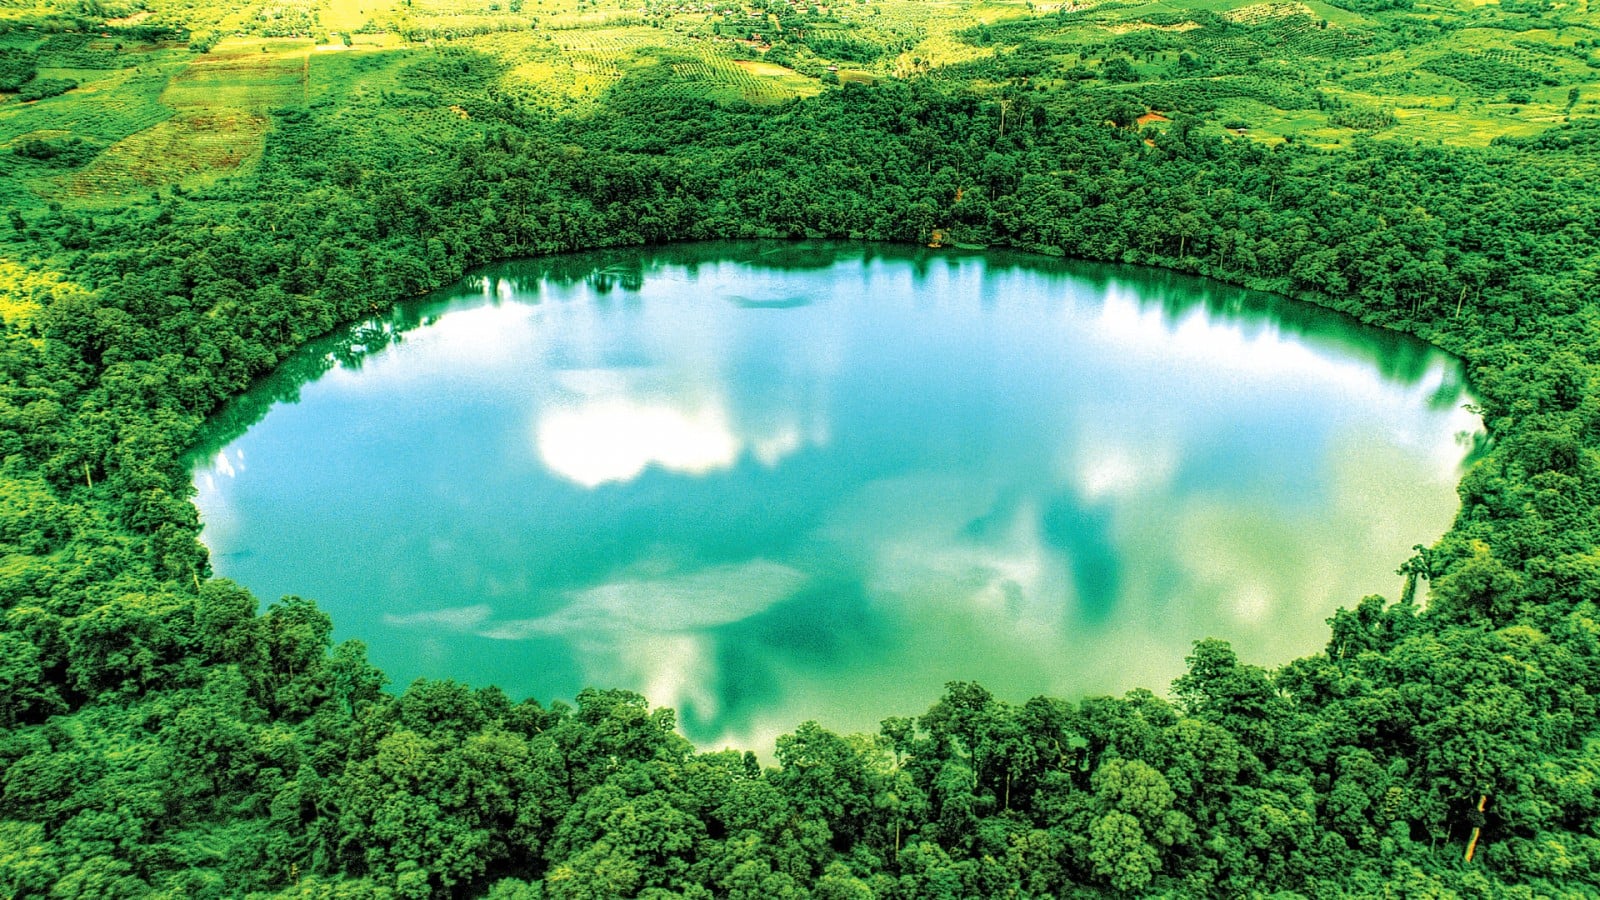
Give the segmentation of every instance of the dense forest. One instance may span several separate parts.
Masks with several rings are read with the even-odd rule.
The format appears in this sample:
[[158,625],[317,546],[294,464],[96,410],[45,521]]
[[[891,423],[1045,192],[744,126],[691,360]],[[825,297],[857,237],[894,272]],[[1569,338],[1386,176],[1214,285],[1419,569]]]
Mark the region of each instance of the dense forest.
[[[49,65],[46,33],[110,27],[98,2],[9,20],[0,74],[17,84],[0,109],[57,117],[10,140],[0,184],[0,342],[0,895],[23,897],[896,897],[1246,896],[1545,897],[1600,894],[1600,384],[1599,123],[1581,117],[1474,146],[1355,135],[1338,146],[1240,136],[1201,102],[1185,113],[1131,67],[1040,90],[1004,56],[872,79],[824,78],[809,95],[758,103],[671,89],[681,61],[640,62],[579,105],[506,90],[507,61],[469,43],[408,49],[372,83],[356,77],[380,55],[348,55],[344,82],[297,82],[234,131],[239,144],[208,149],[224,177],[171,176],[112,199],[74,187],[115,150],[68,114],[107,95],[78,85],[24,100],[21,88],[73,69]],[[1460,517],[1436,545],[1396,551],[1398,596],[1357,598],[1332,615],[1326,651],[1270,670],[1237,658],[1224,641],[1197,640],[1183,678],[1118,698],[1000,700],[975,684],[951,684],[922,717],[886,719],[879,734],[846,736],[798,722],[767,766],[751,752],[696,752],[643,697],[597,685],[568,706],[440,680],[394,687],[309,599],[261,600],[210,572],[183,458],[205,418],[313,336],[381,313],[486,261],[581,249],[727,237],[820,237],[926,243],[937,229],[948,240],[1191,271],[1320,303],[1426,339],[1466,360],[1493,443],[1462,480]],[[217,35],[117,32],[118,41],[203,60]],[[870,57],[856,43],[814,31],[808,52]],[[155,57],[118,70],[128,92],[165,71]],[[892,57],[915,35],[883,25],[873,37]],[[998,26],[969,40],[980,47],[1014,38]]]

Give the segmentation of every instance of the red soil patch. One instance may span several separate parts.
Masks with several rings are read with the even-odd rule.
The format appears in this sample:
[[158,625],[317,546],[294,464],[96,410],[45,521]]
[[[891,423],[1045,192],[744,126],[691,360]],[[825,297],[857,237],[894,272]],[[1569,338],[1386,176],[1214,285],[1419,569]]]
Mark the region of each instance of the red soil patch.
[[1169,122],[1169,118],[1157,112],[1151,111],[1137,118],[1136,123],[1138,127],[1142,127],[1153,122]]

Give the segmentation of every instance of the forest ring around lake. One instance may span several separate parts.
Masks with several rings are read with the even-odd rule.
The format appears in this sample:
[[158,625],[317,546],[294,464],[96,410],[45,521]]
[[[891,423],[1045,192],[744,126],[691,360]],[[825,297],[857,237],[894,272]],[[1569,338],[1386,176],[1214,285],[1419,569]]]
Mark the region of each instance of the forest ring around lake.
[[[1592,138],[1585,124],[1480,150],[1366,142],[1339,153],[1221,138],[1175,123],[1157,134],[1105,126],[1097,110],[1062,102],[1012,117],[1003,137],[993,101],[928,82],[853,84],[778,109],[734,109],[619,87],[602,116],[543,120],[440,72],[431,88],[469,111],[472,138],[411,155],[313,105],[277,108],[259,169],[247,178],[105,209],[25,207],[6,248],[17,262],[4,330],[4,679],[0,845],[28,849],[0,859],[0,885],[13,892],[212,895],[797,896],[1065,895],[1094,891],[1361,896],[1401,883],[1416,891],[1532,897],[1594,884],[1600,799],[1594,697],[1600,689],[1596,341],[1593,303],[1596,196],[1565,146]],[[209,574],[182,457],[204,418],[307,340],[494,259],[693,238],[804,234],[925,242],[936,227],[967,241],[1166,266],[1315,299],[1374,323],[1415,333],[1466,359],[1494,444],[1461,483],[1462,511],[1449,535],[1398,563],[1408,586],[1394,602],[1368,597],[1333,615],[1328,650],[1269,672],[1206,640],[1170,694],[1005,703],[972,684],[953,685],[924,717],[888,720],[878,736],[841,737],[807,724],[780,740],[772,769],[739,752],[696,753],[674,732],[674,716],[624,692],[585,690],[571,709],[439,681],[388,694],[357,643],[332,646],[330,621],[307,600],[270,605]]]

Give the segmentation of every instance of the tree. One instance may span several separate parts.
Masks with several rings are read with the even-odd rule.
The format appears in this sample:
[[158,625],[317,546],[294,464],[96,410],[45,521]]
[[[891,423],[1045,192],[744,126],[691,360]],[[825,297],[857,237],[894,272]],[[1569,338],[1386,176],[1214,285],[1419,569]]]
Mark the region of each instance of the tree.
[[1193,653],[1185,659],[1189,666],[1188,672],[1174,681],[1173,691],[1186,711],[1196,718],[1219,725],[1235,736],[1256,755],[1269,759],[1278,748],[1278,733],[1288,715],[1288,708],[1265,672],[1258,667],[1240,664],[1228,643],[1217,639],[1206,639],[1195,643]]

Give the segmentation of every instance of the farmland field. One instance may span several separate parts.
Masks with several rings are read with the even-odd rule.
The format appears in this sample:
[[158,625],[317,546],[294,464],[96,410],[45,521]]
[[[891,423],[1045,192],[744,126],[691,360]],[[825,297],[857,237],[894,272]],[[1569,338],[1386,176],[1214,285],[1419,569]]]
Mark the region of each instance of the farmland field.
[[[430,56],[483,60],[474,87],[553,113],[591,108],[631,78],[659,72],[666,92],[723,103],[773,104],[816,94],[831,84],[924,75],[995,91],[1026,92],[1047,103],[1057,92],[1085,93],[1142,110],[1199,115],[1213,128],[1268,144],[1292,139],[1335,148],[1357,136],[1481,146],[1501,136],[1528,136],[1552,125],[1600,115],[1600,17],[1581,7],[1554,16],[1471,3],[1414,9],[1237,0],[1067,4],[954,0],[759,7],[603,0],[414,0],[324,0],[260,6],[217,7],[197,19],[188,7],[153,5],[125,28],[189,17],[203,26],[203,54],[172,40],[119,40],[117,34],[46,36],[17,31],[0,38],[5,53],[32,58],[39,80],[77,85],[67,94],[27,103],[0,99],[0,149],[22,140],[79,140],[101,152],[71,172],[0,163],[19,180],[8,190],[26,204],[51,199],[93,204],[123,200],[164,185],[197,186],[254,166],[273,110],[310,102],[368,102],[405,93],[404,68]],[[461,129],[444,98],[407,100],[401,118],[448,135]]]

